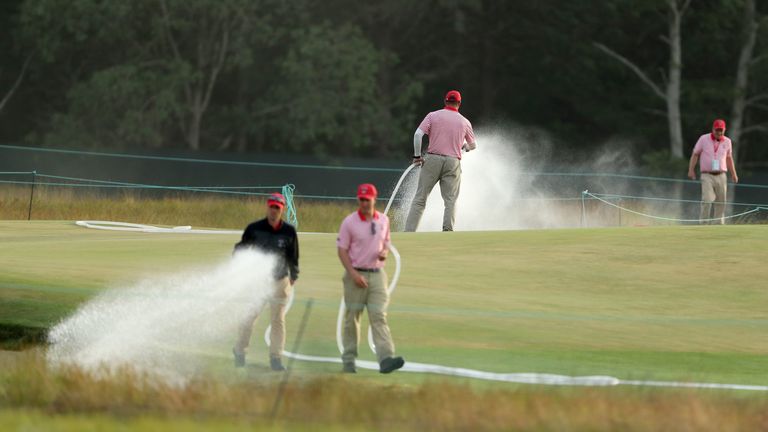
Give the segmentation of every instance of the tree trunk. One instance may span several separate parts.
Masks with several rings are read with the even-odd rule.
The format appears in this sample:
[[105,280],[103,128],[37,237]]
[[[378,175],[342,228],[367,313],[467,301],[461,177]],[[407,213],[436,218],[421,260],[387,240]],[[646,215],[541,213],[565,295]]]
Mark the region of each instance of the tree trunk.
[[741,49],[737,66],[737,71],[731,113],[731,117],[729,120],[729,136],[733,143],[733,158],[738,161],[739,149],[742,145],[741,141],[741,137],[743,129],[744,115],[747,105],[747,90],[749,79],[749,70],[753,57],[756,40],[759,24],[756,18],[755,0],[745,0],[744,11],[742,25],[744,31]]
[[187,141],[189,149],[196,151],[200,149],[200,131],[202,118],[204,109],[201,102],[201,96],[199,92],[197,92],[192,108],[190,120],[187,133]]
[[682,77],[682,45],[680,31],[682,18],[690,4],[690,0],[684,0],[682,5],[678,5],[678,0],[666,0],[669,7],[669,33],[665,39],[669,42],[670,49],[669,66],[667,71],[669,78],[664,89],[655,82],[636,64],[601,43],[593,42],[593,45],[629,68],[652,90],[654,94],[665,101],[666,106],[670,143],[670,155],[672,159],[683,158],[683,145],[680,102],[680,92]]
[[669,0],[670,9],[669,36],[670,51],[669,74],[669,79],[666,90],[666,96],[670,141],[670,150],[672,158],[683,158],[683,144],[680,105],[680,96],[682,61],[682,47],[680,33],[681,20],[684,10],[678,9],[676,0]]

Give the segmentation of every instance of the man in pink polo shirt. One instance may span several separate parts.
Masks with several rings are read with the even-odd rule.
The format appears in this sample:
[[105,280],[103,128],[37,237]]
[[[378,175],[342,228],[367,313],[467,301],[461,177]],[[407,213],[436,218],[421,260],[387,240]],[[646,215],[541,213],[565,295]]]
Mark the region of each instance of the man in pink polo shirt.
[[[455,207],[460,188],[462,150],[470,151],[476,148],[475,137],[471,123],[458,112],[461,102],[461,94],[453,89],[446,94],[444,109],[428,113],[417,129],[414,136],[414,152],[413,163],[421,166],[417,190],[406,221],[406,231],[416,231],[424,211],[426,201],[434,186],[439,180],[441,193],[445,205],[442,231],[453,231],[455,219]],[[421,152],[423,135],[428,135],[429,139],[427,153],[423,158]]]
[[710,218],[710,210],[714,201],[714,219],[724,225],[724,217],[727,187],[727,172],[730,171],[733,183],[739,183],[732,155],[732,141],[724,135],[726,124],[724,120],[718,119],[713,122],[712,132],[702,135],[698,140],[694,148],[689,163],[688,176],[691,180],[696,180],[695,167],[698,161],[700,161],[702,196],[700,219],[703,223]]
[[358,354],[360,319],[363,310],[366,306],[381,373],[389,373],[402,367],[404,363],[403,357],[394,357],[395,350],[387,320],[387,310],[389,299],[387,288],[387,277],[384,268],[390,242],[390,233],[389,220],[387,216],[375,210],[377,191],[373,184],[361,184],[358,188],[357,195],[359,206],[358,210],[347,216],[341,224],[337,240],[338,256],[345,270],[343,278],[345,308],[343,330],[343,372],[356,373],[355,360]]

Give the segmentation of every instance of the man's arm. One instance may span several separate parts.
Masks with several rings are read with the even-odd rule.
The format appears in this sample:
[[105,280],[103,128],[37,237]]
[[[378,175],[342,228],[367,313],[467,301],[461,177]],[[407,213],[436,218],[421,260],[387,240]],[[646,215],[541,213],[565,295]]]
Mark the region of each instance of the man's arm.
[[728,169],[731,174],[732,181],[735,183],[738,183],[738,175],[737,175],[735,166],[734,161],[731,154],[730,154],[726,156],[726,163],[728,167]]
[[250,231],[251,225],[247,226],[249,227],[246,227],[241,237],[241,241],[235,244],[234,248],[233,253],[247,246],[251,238]]
[[391,243],[390,228],[388,218],[384,225],[384,235],[382,245],[382,249],[379,253],[378,259],[381,261],[385,261],[388,255],[389,249]]
[[354,268],[351,262],[349,255],[348,250],[341,247],[337,247],[339,258],[343,266],[347,272],[356,284],[359,287],[363,288],[367,287],[367,282]]
[[288,260],[289,265],[289,269],[291,284],[294,284],[298,278],[299,272],[299,244],[297,235],[295,231],[293,233],[293,247]]
[[417,128],[414,135],[414,143],[413,141],[414,150],[413,163],[416,164],[421,165],[423,162],[421,155],[422,139],[425,134],[420,128]]
[[697,163],[699,158],[698,154],[694,153],[692,153],[689,163],[688,172],[688,177],[693,180],[696,180],[695,167]]
[[467,152],[468,152],[477,148],[474,132],[471,124],[467,120],[467,125],[465,135],[465,143],[461,148]]

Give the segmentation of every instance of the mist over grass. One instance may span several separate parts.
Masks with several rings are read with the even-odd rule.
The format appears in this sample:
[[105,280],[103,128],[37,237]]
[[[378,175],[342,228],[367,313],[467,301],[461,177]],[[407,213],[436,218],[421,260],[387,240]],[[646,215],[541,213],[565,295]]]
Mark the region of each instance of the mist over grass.
[[[456,231],[506,230],[553,228],[598,227],[625,225],[662,225],[689,222],[698,218],[699,204],[699,187],[697,183],[639,176],[645,169],[635,160],[638,144],[624,138],[614,138],[596,146],[586,137],[573,137],[574,141],[583,140],[588,150],[563,152],[545,131],[513,125],[481,128],[477,132],[478,149],[463,154],[461,191],[456,207]],[[403,230],[417,186],[420,169],[415,167],[407,177],[398,191],[391,215],[395,229]],[[444,206],[439,183],[432,189],[418,231],[439,231],[442,227]],[[730,214],[752,210],[750,206],[734,206]],[[581,196],[584,191],[603,196],[607,203],[588,195]],[[683,180],[681,172],[676,180]],[[731,222],[745,222],[740,219]]]

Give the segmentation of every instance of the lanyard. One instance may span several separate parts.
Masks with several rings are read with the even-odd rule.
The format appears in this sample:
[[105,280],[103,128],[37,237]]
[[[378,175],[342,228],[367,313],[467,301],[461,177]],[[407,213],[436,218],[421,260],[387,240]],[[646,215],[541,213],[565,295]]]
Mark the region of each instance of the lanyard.
[[714,156],[717,156],[717,154],[720,144],[715,138],[713,141]]

